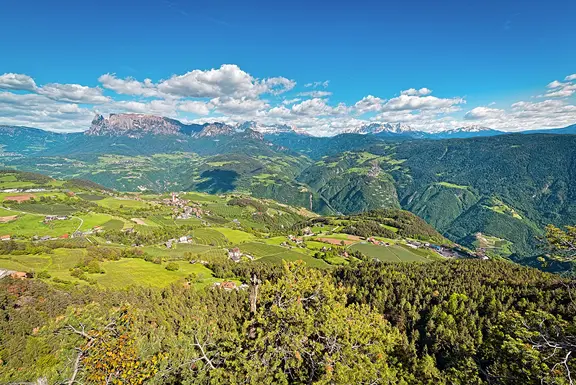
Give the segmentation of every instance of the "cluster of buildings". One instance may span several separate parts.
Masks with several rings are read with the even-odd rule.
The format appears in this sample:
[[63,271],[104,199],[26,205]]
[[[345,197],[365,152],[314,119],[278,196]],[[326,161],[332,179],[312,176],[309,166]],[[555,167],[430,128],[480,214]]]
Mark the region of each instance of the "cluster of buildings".
[[192,206],[185,206],[182,212],[181,212],[176,215],[176,219],[189,219],[193,217],[200,219],[202,218],[202,217],[205,213],[200,207]]
[[174,192],[172,192],[170,198],[166,198],[161,201],[161,203],[168,206],[172,206],[182,208],[188,205],[189,201],[189,200],[179,198],[178,194]]
[[0,192],[7,193],[11,193],[30,192],[41,192],[48,191],[44,188],[37,188],[27,189],[9,188],[11,189],[6,189],[0,190]]
[[28,278],[28,274],[25,272],[15,271],[4,269],[0,269],[0,279],[7,277],[10,277],[14,279],[20,279],[22,280]]
[[201,219],[204,215],[208,215],[211,213],[207,210],[203,210],[199,204],[190,204],[190,200],[180,198],[176,192],[172,192],[170,198],[163,199],[157,203],[172,207],[174,208],[175,218],[178,219],[185,219],[196,218]]
[[42,222],[46,224],[57,220],[65,220],[69,219],[69,217],[65,215],[47,215]]
[[389,246],[391,245],[387,242],[384,242],[376,239],[372,237],[368,237],[366,241],[374,245],[381,246]]
[[193,240],[191,236],[185,235],[178,238],[169,239],[165,244],[166,247],[170,249],[171,248],[172,248],[174,244],[178,243],[187,244],[193,243]]
[[231,260],[235,262],[239,262],[243,256],[251,260],[254,260],[254,257],[248,254],[244,253],[242,253],[240,249],[237,247],[235,247],[231,249],[228,249],[228,256]]

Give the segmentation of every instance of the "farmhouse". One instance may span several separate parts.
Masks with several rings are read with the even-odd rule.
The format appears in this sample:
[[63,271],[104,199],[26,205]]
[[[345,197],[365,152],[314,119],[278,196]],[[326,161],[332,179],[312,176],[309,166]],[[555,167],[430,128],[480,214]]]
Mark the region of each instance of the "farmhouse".
[[233,282],[229,281],[225,281],[221,283],[220,287],[226,290],[231,290],[236,289],[236,284]]
[[236,247],[228,250],[228,254],[229,258],[236,262],[239,262],[242,255],[242,254],[239,248]]
[[11,240],[11,236],[9,235],[2,235],[1,237],[0,235],[0,240],[3,241],[9,241]]
[[67,216],[59,215],[61,216],[55,215],[46,215],[44,219],[44,223],[48,223],[57,220],[67,220],[68,218]]
[[0,279],[7,277],[10,277],[14,279],[22,279],[20,280],[27,278],[27,273],[25,272],[14,271],[5,269],[0,269]]

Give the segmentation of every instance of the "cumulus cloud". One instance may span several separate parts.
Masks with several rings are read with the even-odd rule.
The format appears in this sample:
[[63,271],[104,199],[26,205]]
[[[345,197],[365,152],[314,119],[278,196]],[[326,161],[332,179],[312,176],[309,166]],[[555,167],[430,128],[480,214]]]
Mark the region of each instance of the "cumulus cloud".
[[562,86],[566,84],[556,80],[555,80],[553,81],[547,85],[547,88],[554,89]]
[[25,74],[5,73],[0,78],[0,102],[0,124],[26,125],[53,130],[82,130],[88,128],[94,112],[105,113],[119,113],[123,112],[162,115],[182,120],[191,119],[195,121],[218,121],[232,123],[255,120],[263,124],[287,124],[315,135],[334,135],[372,122],[385,123],[405,123],[416,129],[430,132],[460,127],[471,121],[484,126],[507,131],[565,126],[576,122],[576,107],[571,98],[576,92],[576,74],[566,76],[563,80],[555,80],[542,87],[541,94],[505,107],[495,108],[492,104],[484,106],[473,106],[462,116],[455,114],[467,101],[460,97],[436,97],[429,88],[408,88],[390,99],[369,95],[351,104],[332,102],[338,95],[323,89],[328,87],[329,81],[310,82],[304,85],[308,90],[297,93],[293,91],[296,81],[283,77],[258,78],[231,64],[225,64],[218,68],[206,70],[195,69],[183,74],[176,74],[164,80],[119,78],[113,72],[99,76],[100,87],[91,87],[79,84],[37,84],[33,78]]
[[132,78],[118,79],[115,74],[108,74],[110,73],[99,76],[98,80],[104,88],[109,89],[119,94],[130,95],[138,95],[150,97],[159,94],[151,79],[146,79],[142,82]]
[[103,105],[98,107],[98,112],[103,113],[131,113],[148,114],[165,116],[173,118],[178,117],[177,113],[178,107],[177,103],[171,100],[155,100],[143,102],[144,101],[126,100],[116,101],[109,104]]
[[210,102],[215,108],[219,112],[225,114],[246,114],[253,113],[264,108],[268,107],[267,103],[259,99],[253,99],[244,97],[240,98],[220,97],[211,100]]
[[108,102],[112,99],[108,97],[104,96],[101,89],[97,87],[93,88],[76,84],[61,84],[53,83],[51,84],[47,84],[37,89],[37,93],[45,96],[51,99],[59,101],[70,102],[85,104],[100,104]]
[[301,98],[295,98],[291,99],[286,99],[281,102],[283,105],[287,105],[294,104],[302,100]]
[[418,89],[410,88],[410,89],[402,91],[401,93],[402,95],[417,96],[424,96],[428,95],[432,93],[432,90],[431,90],[427,88],[422,88]]
[[11,90],[35,91],[37,86],[33,78],[24,74],[6,73],[0,76],[0,89]]
[[93,113],[90,109],[83,108],[73,103],[61,103],[53,100],[41,95],[33,94],[17,94],[9,92],[0,92],[0,108],[1,124],[24,126],[29,126],[54,131],[79,131],[84,130],[89,126]]
[[432,96],[416,96],[403,94],[391,99],[383,105],[383,110],[430,110],[447,108],[466,103],[463,98],[440,98]]
[[178,104],[178,110],[185,112],[189,112],[198,115],[204,116],[209,114],[211,110],[212,106],[211,104],[199,101],[188,101]]
[[303,116],[315,117],[320,116],[343,115],[349,112],[350,109],[343,103],[341,103],[334,107],[328,105],[325,99],[317,98],[306,100],[298,104],[293,105],[291,109],[292,113]]
[[385,100],[378,97],[372,95],[368,95],[359,101],[355,103],[354,108],[357,113],[361,115],[365,113],[372,112],[376,112],[381,110]]
[[278,94],[289,91],[295,86],[295,82],[286,78],[278,77],[259,80],[242,70],[236,65],[225,64],[219,68],[205,71],[201,70],[194,70],[182,75],[174,75],[170,79],[163,81],[158,84],[158,90],[163,93],[183,97],[191,97],[198,98],[207,97],[211,98],[227,96],[230,97],[241,97],[256,98],[260,95],[265,93]]
[[556,87],[552,90],[543,95],[540,95],[540,97],[544,97],[563,98],[572,96],[576,91],[576,84],[572,84],[566,83],[558,87]]
[[485,107],[476,107],[465,114],[464,118],[467,120],[480,120],[484,119],[497,118],[504,115],[505,111],[500,109]]

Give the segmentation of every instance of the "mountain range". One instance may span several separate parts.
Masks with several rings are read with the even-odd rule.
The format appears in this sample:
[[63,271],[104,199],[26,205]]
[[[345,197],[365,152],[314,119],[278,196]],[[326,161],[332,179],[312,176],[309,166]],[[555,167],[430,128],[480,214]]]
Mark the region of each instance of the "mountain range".
[[[106,118],[98,113],[94,118],[90,126],[83,134],[91,136],[110,136],[136,138],[141,138],[147,135],[185,135],[198,138],[231,135],[245,131],[259,133],[263,135],[284,135],[288,134],[308,137],[312,136],[304,130],[296,127],[283,124],[266,125],[255,121],[248,121],[236,124],[230,124],[222,122],[214,122],[199,124],[193,123],[189,124],[165,117],[143,114],[111,114]],[[510,134],[511,133],[477,125],[473,125],[433,132],[418,130],[404,123],[372,123],[361,126],[349,128],[342,133],[351,134],[372,135],[384,138],[409,139],[440,139],[482,137]],[[57,137],[55,133],[32,128],[0,125],[0,136],[20,135],[27,129],[27,135],[49,137]],[[518,133],[575,134],[576,130],[576,124],[564,128],[523,131]],[[72,136],[77,135],[71,133],[62,135]]]
[[576,223],[576,134],[576,125],[561,129],[508,134],[487,128],[474,126],[432,134],[423,133],[401,124],[372,124],[355,131],[331,137],[313,137],[288,126],[265,126],[253,121],[235,125],[220,123],[188,124],[162,117],[134,114],[113,114],[107,118],[98,115],[86,132],[63,134],[24,127],[0,126],[0,167],[38,172],[60,178],[84,178],[122,191],[202,191],[214,193],[237,191],[306,208],[323,214],[338,213],[347,214],[382,208],[403,208],[420,216],[450,239],[470,247],[495,247],[504,257],[522,259],[539,253],[536,240],[548,223],[563,225]]

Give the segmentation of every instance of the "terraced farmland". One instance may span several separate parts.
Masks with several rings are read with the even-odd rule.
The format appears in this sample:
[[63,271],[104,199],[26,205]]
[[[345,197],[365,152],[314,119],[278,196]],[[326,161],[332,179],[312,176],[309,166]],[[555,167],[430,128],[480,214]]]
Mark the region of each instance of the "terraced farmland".
[[426,257],[399,245],[387,246],[379,246],[367,243],[358,243],[351,246],[349,249],[355,251],[359,251],[365,255],[379,260],[385,262],[429,262],[433,259],[426,258]]

